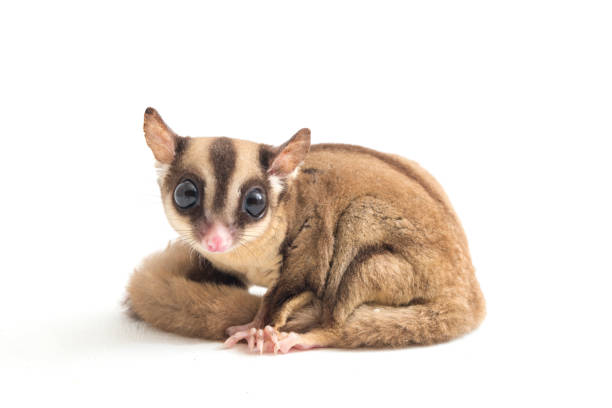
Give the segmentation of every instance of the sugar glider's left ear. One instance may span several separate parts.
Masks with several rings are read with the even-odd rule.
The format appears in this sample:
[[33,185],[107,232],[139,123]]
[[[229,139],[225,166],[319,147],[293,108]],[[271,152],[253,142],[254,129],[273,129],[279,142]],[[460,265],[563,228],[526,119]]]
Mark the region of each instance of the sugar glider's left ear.
[[150,107],[146,109],[144,116],[144,123],[143,127],[147,144],[150,148],[158,161],[165,164],[171,164],[174,158],[178,136],[167,126],[155,109]]
[[279,147],[278,148],[278,153],[274,158],[268,170],[268,174],[277,176],[283,178],[289,176],[304,160],[310,148],[310,130],[306,128],[303,128],[296,133],[291,139]]

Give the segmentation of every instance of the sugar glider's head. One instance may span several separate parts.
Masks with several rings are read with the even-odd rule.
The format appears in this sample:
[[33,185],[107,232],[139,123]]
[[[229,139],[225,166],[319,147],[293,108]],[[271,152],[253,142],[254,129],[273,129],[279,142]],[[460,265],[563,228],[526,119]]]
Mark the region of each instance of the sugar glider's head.
[[159,170],[159,182],[164,208],[169,222],[178,233],[195,248],[205,253],[223,253],[257,239],[265,233],[278,208],[280,196],[304,159],[310,147],[310,130],[302,129],[283,145],[276,147],[222,137],[182,137],[175,134],[165,123],[155,109],[147,108],[144,117],[144,129],[146,140],[156,159]]

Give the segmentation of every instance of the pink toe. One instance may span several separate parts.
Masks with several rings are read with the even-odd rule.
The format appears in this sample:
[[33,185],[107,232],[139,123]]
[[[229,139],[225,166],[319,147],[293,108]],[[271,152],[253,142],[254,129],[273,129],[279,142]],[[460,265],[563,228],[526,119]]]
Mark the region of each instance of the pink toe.
[[238,332],[227,339],[224,344],[228,348],[233,346],[237,343],[246,338],[247,338],[248,334],[247,332]]
[[257,331],[256,339],[257,343],[257,349],[260,354],[263,354],[264,346],[264,334],[263,330],[260,329],[258,330]]

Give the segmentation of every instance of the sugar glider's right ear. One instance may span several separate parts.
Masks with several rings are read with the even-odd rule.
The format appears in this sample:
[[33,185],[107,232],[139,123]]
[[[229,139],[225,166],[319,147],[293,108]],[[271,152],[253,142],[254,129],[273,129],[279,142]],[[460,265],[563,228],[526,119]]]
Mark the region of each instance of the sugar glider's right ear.
[[148,107],[145,112],[144,117],[144,123],[143,127],[147,144],[150,148],[158,161],[165,164],[169,164],[173,162],[178,137],[165,123],[155,109]]
[[310,149],[310,130],[306,128],[303,128],[296,133],[290,140],[277,148],[277,153],[268,169],[268,174],[285,178],[291,174],[302,163]]

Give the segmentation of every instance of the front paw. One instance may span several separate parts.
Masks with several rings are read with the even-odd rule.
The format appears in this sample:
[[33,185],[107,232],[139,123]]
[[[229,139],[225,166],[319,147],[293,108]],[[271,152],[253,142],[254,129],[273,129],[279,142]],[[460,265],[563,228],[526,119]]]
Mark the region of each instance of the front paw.
[[237,332],[228,338],[225,343],[225,347],[231,347],[244,339],[247,343],[248,347],[251,352],[256,351],[263,355],[264,352],[277,354],[279,352],[285,354],[294,349],[300,349],[302,350],[311,348],[316,345],[306,343],[299,334],[292,332],[280,332],[270,326],[266,326],[263,330],[252,328]]

